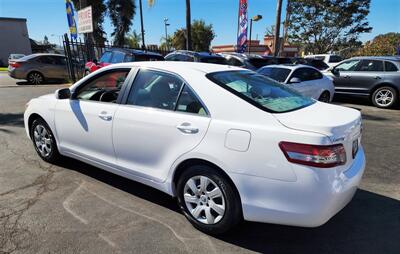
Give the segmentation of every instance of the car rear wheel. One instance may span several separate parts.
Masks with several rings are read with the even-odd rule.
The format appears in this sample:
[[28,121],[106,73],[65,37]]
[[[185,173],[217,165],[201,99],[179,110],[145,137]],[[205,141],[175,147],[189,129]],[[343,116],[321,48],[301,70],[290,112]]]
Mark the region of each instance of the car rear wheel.
[[329,103],[330,101],[330,93],[328,91],[324,91],[320,96],[318,100],[322,102]]
[[27,78],[29,83],[36,85],[42,84],[44,81],[44,77],[41,73],[37,72],[33,72],[29,73],[29,74]]
[[395,89],[391,87],[385,86],[386,87],[381,87],[376,90],[375,91],[372,96],[372,102],[376,107],[383,108],[390,108],[394,106],[397,102],[398,98],[398,94],[396,90]]
[[56,141],[52,132],[46,122],[42,118],[38,118],[33,121],[30,129],[32,141],[35,149],[39,156],[45,161],[52,163],[54,163],[60,159],[60,155],[57,148]]
[[177,185],[178,203],[186,218],[199,230],[209,234],[220,234],[226,232],[236,226],[242,219],[240,198],[231,183],[221,174],[211,167],[206,165],[196,165],[188,168],[180,177]]

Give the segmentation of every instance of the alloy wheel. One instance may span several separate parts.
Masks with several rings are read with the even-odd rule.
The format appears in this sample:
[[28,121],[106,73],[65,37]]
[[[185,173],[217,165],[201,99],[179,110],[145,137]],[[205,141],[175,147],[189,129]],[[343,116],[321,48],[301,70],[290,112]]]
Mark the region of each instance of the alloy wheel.
[[225,199],[223,194],[221,190],[216,183],[209,178],[205,176],[192,176],[186,183],[184,187],[184,191],[183,196],[185,203],[186,207],[192,216],[198,221],[205,224],[215,224],[219,222],[223,217],[225,213]]
[[376,94],[374,99],[375,99],[376,104],[382,107],[386,107],[392,103],[394,99],[394,95],[393,92],[388,89],[380,89]]
[[34,130],[34,139],[36,147],[42,156],[45,157],[49,156],[52,150],[52,145],[51,138],[49,134],[44,126],[39,124],[39,125],[36,126]]
[[43,82],[43,78],[41,74],[34,72],[35,73],[31,73],[29,76],[29,82],[33,84],[41,84]]
[[327,103],[329,103],[330,99],[330,94],[328,92],[324,92],[320,95],[319,100],[319,101]]

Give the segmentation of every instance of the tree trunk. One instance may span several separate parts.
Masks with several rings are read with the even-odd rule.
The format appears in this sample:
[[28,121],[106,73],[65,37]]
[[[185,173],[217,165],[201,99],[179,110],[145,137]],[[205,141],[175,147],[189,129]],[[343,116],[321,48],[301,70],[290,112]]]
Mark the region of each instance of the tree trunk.
[[279,52],[280,32],[281,14],[282,0],[277,0],[277,8],[276,19],[275,30],[274,47],[274,56],[278,56]]
[[190,0],[186,0],[186,49],[188,50],[192,50],[191,29],[191,15],[190,4]]

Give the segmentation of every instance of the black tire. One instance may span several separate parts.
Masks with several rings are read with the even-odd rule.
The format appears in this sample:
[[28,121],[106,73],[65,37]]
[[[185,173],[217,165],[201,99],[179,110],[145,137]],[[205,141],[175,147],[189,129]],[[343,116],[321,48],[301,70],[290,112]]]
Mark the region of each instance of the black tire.
[[37,85],[43,84],[45,80],[44,76],[40,73],[35,71],[28,73],[27,79],[30,84]]
[[[396,105],[398,101],[398,94],[397,90],[393,88],[388,86],[384,86],[379,88],[375,90],[371,98],[371,100],[374,106],[381,108],[390,108]],[[384,96],[387,95],[386,97]]]
[[[38,118],[33,121],[33,122],[30,129],[30,133],[33,144],[34,147],[39,156],[45,161],[51,163],[55,163],[59,161],[61,157],[61,155],[59,154],[55,138],[51,130],[47,124],[43,119],[39,118]],[[43,127],[46,132],[45,131],[46,134],[42,136],[47,140],[50,141],[46,143],[42,138],[36,138],[35,135],[35,130],[38,132],[39,127]],[[46,146],[48,150],[44,148],[40,149],[38,144],[36,143],[40,140],[41,141],[41,145],[42,145]],[[43,152],[44,150],[43,149],[50,152]]]
[[318,100],[319,101],[327,103],[331,102],[330,101],[330,95],[329,91],[324,91],[320,96]]
[[[178,205],[186,217],[193,226],[203,232],[212,235],[222,234],[230,230],[239,224],[243,219],[240,198],[234,186],[225,177],[212,167],[205,165],[194,165],[186,169],[178,179],[177,188],[177,193]],[[198,220],[192,215],[187,206],[184,197],[184,192],[185,186],[189,179],[198,176],[204,176],[212,180],[212,184],[216,184],[221,191],[224,199],[225,209],[222,217],[216,224],[206,224]],[[207,208],[209,205],[207,202]]]

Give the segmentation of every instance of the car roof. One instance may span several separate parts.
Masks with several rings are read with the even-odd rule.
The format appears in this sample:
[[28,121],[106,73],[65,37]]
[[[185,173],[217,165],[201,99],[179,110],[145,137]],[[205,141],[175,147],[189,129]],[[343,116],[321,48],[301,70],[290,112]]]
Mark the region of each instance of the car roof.
[[120,67],[130,68],[134,67],[153,68],[175,73],[179,74],[189,70],[192,71],[201,72],[206,74],[214,72],[224,71],[241,70],[247,70],[242,68],[226,65],[205,63],[197,62],[163,61],[144,61],[142,62],[137,62],[119,63],[107,66],[102,68],[107,68],[112,69],[116,67]]
[[137,49],[119,48],[110,48],[105,51],[124,51],[122,52],[130,53],[136,55],[147,55],[162,56],[161,54],[149,51],[137,50]]
[[284,68],[288,69],[293,70],[304,67],[307,68],[309,68],[317,70],[317,69],[312,66],[308,65],[298,64],[281,64],[277,65],[268,65],[260,68]]
[[65,57],[65,55],[52,53],[34,53],[36,54],[32,54],[32,56],[56,56]]
[[360,56],[356,57],[349,58],[351,59],[363,59],[380,60],[385,60],[400,61],[400,56]]
[[177,50],[175,51],[170,53],[171,55],[176,54],[184,54],[192,56],[207,58],[208,57],[213,57],[224,58],[221,55],[210,52],[199,52],[184,50]]

